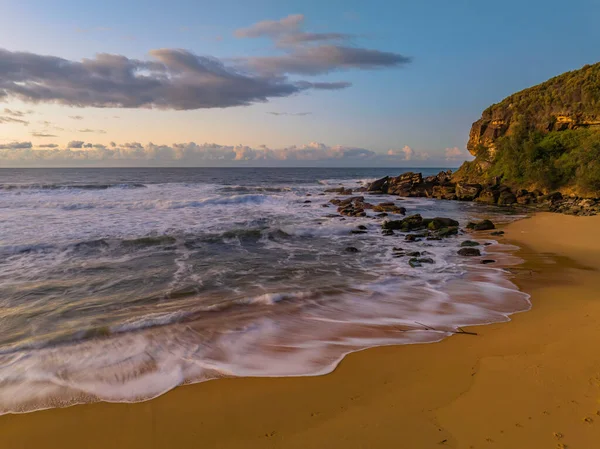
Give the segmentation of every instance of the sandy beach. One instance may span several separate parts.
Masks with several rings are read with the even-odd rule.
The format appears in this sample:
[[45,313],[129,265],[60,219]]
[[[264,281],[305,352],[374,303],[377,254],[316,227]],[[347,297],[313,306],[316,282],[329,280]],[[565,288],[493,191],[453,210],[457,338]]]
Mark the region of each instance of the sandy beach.
[[507,226],[504,240],[521,246],[519,254],[526,262],[514,270],[516,284],[532,295],[533,310],[512,316],[512,322],[471,328],[477,335],[457,335],[435,344],[375,348],[349,355],[332,374],[318,377],[222,379],[176,389],[152,401],[136,404],[114,404],[102,403],[0,417],[0,449],[79,448],[252,448],[257,447],[306,448],[503,448],[520,449],[547,448],[592,449],[600,443],[600,355],[596,347],[600,334],[600,241],[596,233],[600,225],[600,217],[576,217],[543,213]]

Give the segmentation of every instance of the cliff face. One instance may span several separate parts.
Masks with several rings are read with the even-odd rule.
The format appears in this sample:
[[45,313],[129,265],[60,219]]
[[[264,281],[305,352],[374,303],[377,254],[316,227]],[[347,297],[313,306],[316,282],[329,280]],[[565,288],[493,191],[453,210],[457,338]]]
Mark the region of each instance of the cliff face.
[[487,150],[489,159],[494,159],[496,151],[496,143],[499,138],[512,134],[518,126],[544,133],[589,127],[600,128],[600,63],[592,65],[588,65],[579,70],[565,73],[541,84],[512,95],[485,110],[479,120],[474,123],[471,129],[467,146],[468,151],[475,156],[483,149]]

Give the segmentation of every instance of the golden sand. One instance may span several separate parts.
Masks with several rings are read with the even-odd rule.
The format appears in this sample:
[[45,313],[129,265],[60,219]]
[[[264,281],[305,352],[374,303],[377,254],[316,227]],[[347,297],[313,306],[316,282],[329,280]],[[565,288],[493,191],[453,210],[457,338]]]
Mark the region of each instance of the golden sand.
[[332,374],[319,377],[293,378],[224,379],[180,388],[152,401],[138,404],[96,404],[0,417],[0,449],[183,448],[397,448],[401,449],[470,448],[539,449],[543,448],[600,449],[600,272],[600,217],[583,218],[541,213],[532,218],[512,224],[506,230],[506,240],[519,244],[526,263],[514,270],[517,284],[532,295],[533,310],[512,317],[512,322],[472,328],[478,335],[457,335],[437,344],[373,348],[348,356]]

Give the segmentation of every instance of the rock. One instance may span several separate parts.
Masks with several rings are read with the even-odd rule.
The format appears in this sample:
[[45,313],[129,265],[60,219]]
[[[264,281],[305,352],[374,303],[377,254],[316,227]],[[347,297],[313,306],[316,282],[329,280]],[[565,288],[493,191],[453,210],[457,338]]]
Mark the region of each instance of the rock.
[[481,264],[492,264],[496,262],[497,261],[489,259],[485,259],[481,261]]
[[467,226],[468,229],[472,229],[478,231],[482,231],[495,229],[495,225],[491,221],[486,219],[487,220],[482,220],[481,222],[477,223],[470,222]]
[[405,236],[405,241],[409,242],[413,242],[420,241],[420,238],[416,237],[418,236],[414,234],[409,234]]
[[391,213],[404,215],[406,211],[405,207],[400,207],[395,204],[396,203],[390,202],[384,202],[386,203],[381,203],[372,207],[373,211],[376,212],[391,212]]
[[407,256],[412,257],[417,257],[421,256],[421,252],[417,251],[414,251],[406,253]]
[[540,202],[548,203],[550,204],[554,204],[562,200],[563,200],[563,195],[559,192],[556,192],[543,196],[537,200]]
[[407,172],[397,177],[389,179],[389,184],[387,190],[387,194],[394,194],[400,196],[420,196],[418,195],[410,195],[413,193],[413,189],[419,185],[423,184],[423,179],[421,173]]
[[515,195],[510,191],[509,190],[505,190],[505,191],[500,192],[497,203],[500,206],[506,206],[511,205],[517,203],[517,199]]
[[321,207],[325,208],[330,207],[329,204],[321,204]]
[[357,225],[357,229],[362,230],[367,230],[367,227],[363,225],[359,225],[358,227]]
[[451,200],[455,200],[457,199],[455,186],[451,185],[444,186],[434,186],[432,190],[432,196],[437,199]]
[[367,234],[368,232],[364,230],[351,230],[350,233],[353,234]]
[[312,203],[312,201],[310,200],[305,200],[303,203],[305,204]]
[[427,228],[431,230],[438,230],[442,228],[452,227],[456,227],[459,225],[458,221],[448,218],[440,217],[436,217],[427,223]]
[[481,253],[479,249],[466,247],[467,248],[461,248],[457,253],[458,255],[468,257],[477,256],[481,256]]
[[353,253],[357,253],[359,252],[358,248],[354,247],[346,247],[345,250],[346,252]]
[[427,258],[418,258],[417,261],[422,264],[435,264],[435,261],[431,258],[425,257]]
[[460,246],[463,247],[473,247],[480,246],[480,244],[478,242],[470,240],[465,240],[467,241],[463,241]]
[[387,236],[391,236],[395,235],[394,231],[392,230],[387,229],[382,231],[382,235]]
[[503,231],[495,231],[490,234],[490,235],[495,236],[501,236],[505,234],[505,232]]
[[393,250],[395,252],[403,252],[404,250],[403,248],[399,247],[393,247],[392,251]]
[[380,213],[375,216],[382,218],[389,216],[388,215],[388,213],[382,212],[384,213]]
[[483,187],[479,184],[473,184],[457,183],[455,188],[456,196],[459,201],[472,201],[476,199],[479,195]]
[[383,229],[401,230],[407,232],[413,230],[421,229],[424,227],[423,223],[423,219],[420,214],[416,214],[408,217],[402,220],[395,220],[385,221],[382,225]]
[[496,204],[498,200],[500,194],[498,190],[491,187],[486,187],[481,191],[479,195],[474,201],[489,204]]
[[418,259],[416,258],[411,258],[408,262],[409,265],[413,268],[417,268],[422,266]]
[[440,229],[437,233],[437,237],[443,238],[458,234],[459,230],[457,226],[452,226],[454,227],[449,227]]
[[352,189],[347,189],[343,187],[339,187],[337,188],[326,189],[325,192],[328,193],[337,193],[341,195],[350,195],[353,193]]
[[378,192],[387,193],[389,182],[389,176],[380,179],[373,182],[367,187],[367,191],[370,192]]

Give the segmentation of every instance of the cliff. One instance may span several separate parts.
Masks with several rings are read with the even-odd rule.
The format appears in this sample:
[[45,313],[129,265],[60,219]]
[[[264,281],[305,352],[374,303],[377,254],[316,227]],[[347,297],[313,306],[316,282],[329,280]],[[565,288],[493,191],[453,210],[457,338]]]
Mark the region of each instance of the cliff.
[[496,140],[512,133],[518,125],[544,133],[586,127],[600,127],[600,62],[593,65],[587,65],[578,70],[565,73],[536,86],[524,90],[508,97],[502,101],[487,108],[480,119],[473,123],[470,133],[467,148],[472,155],[476,156],[478,151],[483,147],[494,153]]
[[600,62],[555,77],[543,83],[512,95],[502,101],[487,108],[472,126],[467,147],[470,153],[476,157],[475,161],[465,163],[454,176],[455,181],[488,182],[496,178],[513,187],[526,188],[539,188],[545,191],[552,190],[589,194],[600,192],[600,167],[597,162],[600,157]]

